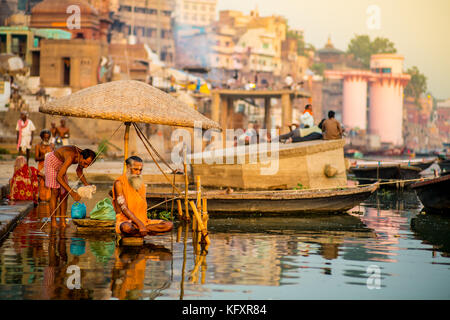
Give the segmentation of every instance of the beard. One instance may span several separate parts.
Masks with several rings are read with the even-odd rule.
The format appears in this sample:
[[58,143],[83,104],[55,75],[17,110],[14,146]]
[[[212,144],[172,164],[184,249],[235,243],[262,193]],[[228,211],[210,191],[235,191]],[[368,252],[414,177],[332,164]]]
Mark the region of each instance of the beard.
[[143,179],[141,175],[131,174],[127,173],[127,176],[129,184],[137,191],[142,187],[143,183]]

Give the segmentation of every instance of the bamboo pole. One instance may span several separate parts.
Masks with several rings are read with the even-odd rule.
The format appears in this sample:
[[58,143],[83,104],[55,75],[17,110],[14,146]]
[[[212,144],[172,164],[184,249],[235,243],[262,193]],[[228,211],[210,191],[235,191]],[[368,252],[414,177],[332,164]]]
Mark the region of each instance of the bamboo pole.
[[[200,176],[196,176],[196,191],[197,199],[196,198],[197,211],[200,213],[200,219],[202,215],[201,204],[201,183]],[[198,217],[194,216],[193,223],[193,231],[199,231],[197,218]]]
[[126,171],[126,162],[125,162],[128,157],[129,149],[129,134],[130,130],[131,122],[125,122],[125,126],[124,143],[124,163],[123,172],[125,175]]
[[183,218],[183,211],[181,203],[181,200],[177,199],[176,201],[178,210],[179,219],[182,220]]
[[199,212],[198,212],[194,202],[193,201],[189,201],[189,203],[193,211],[195,216],[196,216],[198,225],[203,236],[205,240],[208,245],[210,244],[210,241],[207,230],[205,228],[201,219]]
[[202,220],[205,227],[207,230],[208,219],[209,221],[209,216],[207,210],[207,200],[206,198],[202,198]]
[[189,204],[188,195],[189,182],[187,170],[186,155],[186,148],[184,148],[184,159],[183,163],[184,169],[185,187],[185,220],[189,221],[190,220],[189,211],[189,207],[188,202]]

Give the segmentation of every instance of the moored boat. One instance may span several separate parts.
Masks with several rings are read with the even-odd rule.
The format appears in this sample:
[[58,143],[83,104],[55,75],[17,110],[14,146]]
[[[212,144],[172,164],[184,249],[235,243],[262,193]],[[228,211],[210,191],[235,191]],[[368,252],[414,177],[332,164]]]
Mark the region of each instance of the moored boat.
[[[270,214],[293,214],[318,213],[345,212],[358,205],[369,197],[378,187],[377,183],[363,187],[346,187],[329,189],[264,191],[243,191],[228,193],[224,190],[206,191],[202,191],[202,197],[206,198],[208,203],[207,208],[208,214],[251,214],[255,213]],[[172,193],[147,193],[147,200],[149,208],[162,209],[166,208],[166,203],[157,205],[174,197]],[[196,198],[196,192],[188,192],[188,198],[192,200]]]
[[440,177],[435,178],[426,180],[421,182],[414,183],[411,187],[416,193],[422,203],[426,209],[432,212],[441,213],[450,213],[450,174],[447,174]]
[[[350,167],[349,172],[354,174],[357,181],[361,184],[367,184],[372,183],[375,181],[386,182],[393,181],[410,180],[419,179],[420,177],[420,173],[423,169],[417,166],[412,166],[399,164],[397,165],[366,165]],[[394,187],[397,185],[394,183],[392,184],[384,184],[383,187]],[[409,185],[413,182],[407,181],[402,185],[404,186]]]

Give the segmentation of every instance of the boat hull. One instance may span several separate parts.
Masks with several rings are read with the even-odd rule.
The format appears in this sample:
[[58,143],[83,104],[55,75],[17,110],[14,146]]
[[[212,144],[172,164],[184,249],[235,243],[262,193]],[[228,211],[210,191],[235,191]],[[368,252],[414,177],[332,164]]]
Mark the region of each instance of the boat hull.
[[432,212],[450,214],[450,174],[414,184],[410,187],[415,190],[417,195],[425,208]]
[[[269,214],[295,214],[345,212],[361,203],[365,200],[377,189],[378,184],[365,187],[349,188],[342,188],[342,190],[306,190],[294,191],[240,192],[226,194],[223,192],[205,192],[201,195],[207,198],[207,210],[209,214],[252,214],[256,213]],[[149,207],[155,206],[159,203],[171,198],[172,194],[166,193],[147,194],[147,199]],[[165,209],[167,204],[161,204],[154,209]],[[195,199],[195,193],[191,193],[188,198]],[[169,201],[168,208],[171,206]]]
[[[422,170],[420,167],[412,166],[392,165],[394,166],[384,166],[376,167],[378,166],[358,167],[354,167],[350,168],[349,172],[354,174],[357,181],[361,184],[367,184],[372,183],[378,180],[382,182],[387,182],[390,180],[411,180],[420,178],[420,173]],[[392,187],[396,188],[396,184],[385,184],[381,187],[387,188]],[[412,184],[414,182],[404,182],[404,186]]]

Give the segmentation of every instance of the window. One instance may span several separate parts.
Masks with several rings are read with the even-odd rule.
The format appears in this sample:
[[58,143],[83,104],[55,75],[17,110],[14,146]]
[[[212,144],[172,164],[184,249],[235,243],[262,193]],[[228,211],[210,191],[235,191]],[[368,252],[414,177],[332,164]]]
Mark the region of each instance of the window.
[[263,43],[263,47],[264,49],[268,49],[269,48],[269,44],[267,43]]
[[120,6],[119,9],[119,11],[126,12],[131,12],[131,6]]
[[380,72],[385,73],[391,73],[391,68],[382,68],[382,71]]

